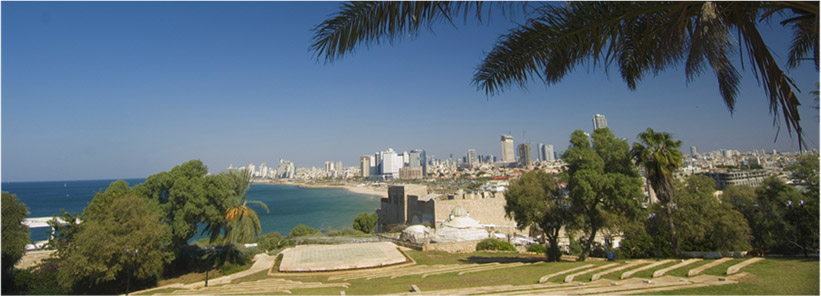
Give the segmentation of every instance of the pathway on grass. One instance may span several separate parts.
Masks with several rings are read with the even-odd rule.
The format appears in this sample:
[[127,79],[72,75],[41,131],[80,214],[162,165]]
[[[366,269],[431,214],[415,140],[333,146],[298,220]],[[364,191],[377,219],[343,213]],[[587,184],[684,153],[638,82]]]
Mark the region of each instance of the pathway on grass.
[[[241,278],[270,268],[273,264],[277,256],[271,256],[263,253],[261,254],[257,254],[254,258],[254,264],[249,269],[225,276],[208,280],[209,285],[216,285],[228,283],[235,279]],[[134,294],[138,293],[143,294],[153,291],[172,288],[179,289],[184,289],[188,290],[204,286],[205,280],[189,284],[185,284],[179,283],[156,287],[144,290],[132,292]]]

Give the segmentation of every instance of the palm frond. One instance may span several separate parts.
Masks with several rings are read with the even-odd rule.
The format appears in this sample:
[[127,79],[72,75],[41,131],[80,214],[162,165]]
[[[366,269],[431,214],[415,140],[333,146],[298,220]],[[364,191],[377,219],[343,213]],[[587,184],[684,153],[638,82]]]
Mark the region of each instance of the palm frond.
[[270,211],[268,207],[264,202],[260,201],[252,200],[248,200],[247,203],[250,203],[258,205],[263,208],[266,212],[266,213],[270,213]]
[[756,27],[754,13],[742,10],[729,11],[728,17],[738,29],[749,59],[757,81],[761,84],[768,96],[771,113],[774,117],[773,124],[780,128],[778,120],[779,114],[779,108],[787,126],[787,130],[791,137],[794,131],[801,147],[806,147],[803,137],[803,131],[800,125],[800,115],[798,111],[799,102],[793,90],[798,89],[794,82],[783,72],[774,59]]
[[324,57],[326,63],[353,51],[360,44],[368,45],[374,43],[380,43],[385,40],[392,42],[404,36],[415,36],[423,26],[430,29],[432,25],[444,19],[451,23],[454,15],[461,13],[468,14],[472,7],[476,9],[477,18],[481,19],[482,2],[473,2],[419,1],[415,2],[405,1],[365,2],[354,1],[342,4],[340,11],[314,28],[314,35],[310,50],[314,52],[318,59]]

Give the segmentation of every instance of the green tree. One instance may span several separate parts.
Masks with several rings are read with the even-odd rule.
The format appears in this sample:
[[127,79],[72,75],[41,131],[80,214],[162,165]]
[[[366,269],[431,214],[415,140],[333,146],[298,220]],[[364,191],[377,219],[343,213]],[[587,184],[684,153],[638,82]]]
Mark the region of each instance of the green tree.
[[[790,28],[794,36],[788,55],[788,67],[796,67],[810,54],[818,70],[818,2],[807,2],[587,2],[559,4],[546,4],[536,9],[531,18],[500,38],[478,67],[472,82],[490,95],[505,91],[512,83],[524,88],[534,76],[548,84],[556,84],[577,66],[586,63],[608,67],[615,63],[629,88],[634,89],[645,76],[684,64],[687,81],[693,80],[709,68],[718,80],[720,94],[729,110],[733,111],[741,80],[730,55],[745,49],[757,79],[761,82],[769,102],[771,113],[777,118],[781,113],[791,136],[794,131],[800,144],[804,145],[794,83],[781,68],[758,31],[758,22],[774,19],[774,15],[785,15],[781,25]],[[451,22],[459,15],[473,15],[481,21],[483,9],[482,2],[458,2],[432,1],[428,2],[351,2],[342,4],[340,10],[315,28],[311,50],[320,58],[331,61],[353,51],[357,46],[396,40],[404,36],[416,36],[422,27],[430,28],[439,21]]]
[[378,221],[378,217],[377,213],[367,214],[369,213],[362,213],[355,217],[353,224],[353,229],[358,230],[364,233],[372,233],[376,230],[376,226]]
[[267,206],[264,202],[252,200],[248,201],[245,195],[250,187],[250,183],[251,177],[250,172],[233,171],[226,174],[233,179],[236,186],[234,191],[236,194],[229,197],[227,201],[227,208],[225,211],[225,220],[226,224],[225,233],[226,242],[231,243],[241,243],[252,242],[257,235],[261,232],[261,225],[259,217],[256,211],[249,207],[248,204],[256,204],[263,208],[268,213],[270,212]]
[[16,195],[3,191],[2,196],[2,228],[1,232],[2,236],[0,243],[2,246],[2,289],[4,293],[10,291],[14,282],[13,277],[13,273],[14,265],[21,259],[25,252],[25,245],[29,243],[30,239],[30,232],[28,227],[22,223],[28,213],[26,206],[20,202]]
[[58,272],[58,280],[63,287],[75,293],[101,293],[106,294],[121,293],[131,280],[143,283],[155,282],[165,266],[174,257],[170,249],[171,233],[169,227],[161,223],[161,219],[158,212],[150,210],[145,200],[133,194],[120,194],[114,185],[111,192],[98,193],[91,203],[102,206],[88,208],[83,214],[84,219],[67,250],[61,257],[61,266]]
[[818,200],[817,196],[806,195],[775,177],[768,177],[756,190],[756,198],[754,206],[745,214],[753,234],[753,246],[770,252],[783,253],[803,252],[807,256],[810,252],[818,250]]
[[[750,249],[751,231],[744,216],[739,212],[733,209],[731,204],[723,203],[714,195],[716,191],[714,180],[710,177],[699,175],[687,177],[686,182],[677,185],[676,210],[673,217],[678,222],[679,237],[682,249],[689,251],[741,251]],[[657,207],[653,207],[658,211],[665,211]]]
[[645,132],[640,133],[638,136],[640,143],[634,143],[631,152],[635,160],[637,165],[644,167],[646,177],[665,211],[664,219],[667,221],[671,244],[675,255],[678,256],[680,252],[677,233],[673,216],[673,207],[675,188],[675,181],[673,174],[683,163],[682,155],[679,149],[681,142],[674,140],[670,134],[665,132],[657,133],[649,127]]
[[786,170],[790,172],[792,178],[798,181],[805,188],[804,193],[808,195],[819,196],[819,157],[814,154],[805,154],[797,158],[795,162],[785,167]]
[[565,196],[562,189],[559,185],[558,176],[548,174],[543,171],[538,170],[524,173],[520,179],[513,181],[505,193],[506,204],[505,209],[506,215],[513,218],[521,228],[535,224],[542,230],[547,242],[546,255],[548,261],[560,261],[561,253],[558,243],[560,229],[566,225],[571,218],[570,202]]
[[620,228],[620,220],[616,217],[623,217],[629,220],[638,218],[641,212],[640,202],[643,197],[641,190],[641,180],[639,174],[631,160],[629,145],[626,141],[617,139],[608,128],[595,129],[592,136],[593,140],[592,147],[586,134],[580,130],[574,131],[571,135],[570,146],[565,152],[562,158],[568,165],[568,178],[567,189],[572,205],[572,210],[576,214],[579,227],[588,235],[578,260],[585,260],[590,253],[596,234],[605,228]]
[[752,243],[754,247],[777,252],[783,252],[784,235],[788,229],[787,223],[784,219],[783,212],[789,200],[800,200],[802,197],[801,193],[792,187],[775,177],[767,177],[760,186],[756,188],[756,198],[754,210],[747,216],[753,235],[753,239]]
[[291,238],[306,236],[314,235],[320,233],[319,229],[312,228],[308,226],[301,224],[299,224],[296,226],[289,232],[288,237]]
[[234,193],[231,182],[217,176],[206,176],[207,169],[200,160],[192,160],[175,167],[167,172],[162,172],[148,177],[145,182],[137,185],[133,188],[134,192],[148,200],[150,207],[159,209],[163,223],[170,226],[172,233],[172,249],[179,252],[197,232],[198,223],[205,223],[209,225],[221,225],[224,219],[226,204]]

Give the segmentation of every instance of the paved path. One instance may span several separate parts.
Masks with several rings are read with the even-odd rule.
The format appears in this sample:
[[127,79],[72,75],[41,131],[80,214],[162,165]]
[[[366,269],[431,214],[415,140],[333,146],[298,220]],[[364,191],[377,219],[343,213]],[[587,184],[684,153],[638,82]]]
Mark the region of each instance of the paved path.
[[[254,264],[247,270],[221,277],[208,280],[209,285],[216,285],[230,283],[232,280],[247,276],[264,270],[268,270],[273,264],[277,256],[272,256],[262,253],[264,254],[257,254],[254,258]],[[180,283],[161,286],[140,291],[132,292],[143,294],[152,291],[172,288],[181,289],[191,289],[204,287],[205,280],[189,284],[184,284]]]

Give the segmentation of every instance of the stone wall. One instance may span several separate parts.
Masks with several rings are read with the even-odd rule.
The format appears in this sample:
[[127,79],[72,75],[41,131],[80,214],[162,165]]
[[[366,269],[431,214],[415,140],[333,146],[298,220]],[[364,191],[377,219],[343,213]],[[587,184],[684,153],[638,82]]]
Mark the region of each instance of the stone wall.
[[508,235],[514,233],[528,233],[528,229],[518,230],[515,228],[516,224],[512,219],[506,218],[504,208],[506,201],[501,192],[494,194],[486,194],[484,199],[481,195],[475,194],[456,195],[453,199],[438,199],[434,201],[435,205],[435,217],[437,224],[447,219],[452,210],[456,207],[462,207],[468,212],[470,217],[485,225],[492,224],[496,226],[493,230]]
[[439,251],[451,253],[468,253],[475,252],[476,246],[480,241],[463,241],[461,242],[430,243],[425,244],[421,247],[423,251]]
[[465,209],[473,219],[484,225],[495,225],[490,230],[508,235],[515,233],[528,234],[528,229],[517,230],[515,221],[505,217],[504,207],[506,202],[502,193],[483,192],[479,194],[459,194],[449,197],[442,196],[436,197],[427,194],[427,188],[423,185],[402,185],[398,186],[390,186],[388,190],[389,196],[381,200],[381,207],[378,212],[380,231],[390,231],[393,225],[404,225],[424,224],[436,228],[441,223],[448,218],[452,210],[457,206]]

